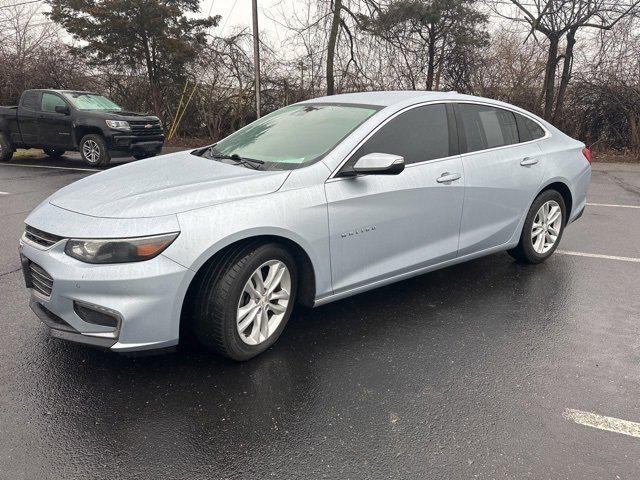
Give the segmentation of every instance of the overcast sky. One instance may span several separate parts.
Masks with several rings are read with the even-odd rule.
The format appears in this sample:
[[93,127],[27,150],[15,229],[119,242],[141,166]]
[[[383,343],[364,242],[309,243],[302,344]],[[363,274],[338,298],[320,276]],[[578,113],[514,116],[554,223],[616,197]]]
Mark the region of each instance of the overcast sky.
[[[252,23],[251,16],[251,0],[201,0],[201,12],[204,17],[210,11],[212,15],[221,15],[222,19],[219,27],[216,31],[222,34],[231,32],[236,27],[246,27],[251,28]],[[283,29],[268,17],[276,17],[275,13],[283,7],[292,8],[296,0],[258,0],[259,24],[260,31],[268,33],[275,40],[281,40]]]

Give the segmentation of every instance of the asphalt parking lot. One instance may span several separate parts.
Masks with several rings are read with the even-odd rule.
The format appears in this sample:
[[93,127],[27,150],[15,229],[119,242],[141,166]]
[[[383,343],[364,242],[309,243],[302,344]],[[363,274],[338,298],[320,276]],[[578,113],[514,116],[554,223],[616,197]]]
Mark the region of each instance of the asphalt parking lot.
[[567,228],[558,253],[543,265],[522,267],[501,253],[442,270],[312,310],[298,310],[274,348],[249,362],[236,365],[198,350],[184,349],[164,356],[128,357],[50,339],[28,307],[28,292],[23,288],[17,245],[27,213],[55,190],[94,172],[69,169],[85,167],[73,158],[61,161],[21,158],[0,168],[0,307],[2,327],[0,338],[0,479],[166,478],[170,479],[321,478],[351,479],[416,478],[637,478],[640,467],[640,183],[639,165],[595,164],[587,211],[580,220]]

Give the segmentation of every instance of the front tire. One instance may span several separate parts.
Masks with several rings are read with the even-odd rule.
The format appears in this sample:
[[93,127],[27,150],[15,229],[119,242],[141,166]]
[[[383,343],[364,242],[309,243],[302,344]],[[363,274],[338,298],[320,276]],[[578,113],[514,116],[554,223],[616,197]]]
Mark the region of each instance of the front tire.
[[8,162],[12,159],[14,151],[13,146],[9,142],[4,134],[0,132],[0,162]]
[[65,152],[65,150],[58,149],[52,148],[44,148],[43,150],[46,155],[52,158],[59,158],[63,156]]
[[108,152],[105,140],[102,136],[95,134],[88,134],[81,139],[79,147],[81,156],[85,163],[93,167],[103,167],[109,164],[111,158]]
[[262,244],[246,244],[233,249],[218,263],[210,266],[202,279],[195,298],[194,321],[195,334],[200,343],[220,354],[234,360],[241,361],[247,360],[265,351],[277,340],[287,323],[295,302],[297,282],[297,271],[295,261],[289,252],[278,243]]
[[535,199],[528,213],[524,223],[519,243],[515,248],[507,251],[513,258],[522,263],[535,264],[542,263],[554,253],[561,240],[567,218],[565,202],[561,194],[555,190],[546,190]]

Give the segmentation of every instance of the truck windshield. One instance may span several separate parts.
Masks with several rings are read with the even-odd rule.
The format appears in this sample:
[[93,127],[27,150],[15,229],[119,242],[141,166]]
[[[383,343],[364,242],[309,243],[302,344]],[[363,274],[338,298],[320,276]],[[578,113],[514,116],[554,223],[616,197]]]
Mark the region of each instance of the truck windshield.
[[380,107],[365,105],[337,104],[318,104],[301,104],[285,107],[261,118],[220,141],[205,152],[206,156],[216,159],[233,156],[256,160],[263,163],[262,168],[291,169],[311,163],[327,153],[348,135],[377,111]]
[[107,98],[101,95],[81,92],[67,92],[63,95],[74,105],[74,107],[80,110],[122,110],[119,106]]

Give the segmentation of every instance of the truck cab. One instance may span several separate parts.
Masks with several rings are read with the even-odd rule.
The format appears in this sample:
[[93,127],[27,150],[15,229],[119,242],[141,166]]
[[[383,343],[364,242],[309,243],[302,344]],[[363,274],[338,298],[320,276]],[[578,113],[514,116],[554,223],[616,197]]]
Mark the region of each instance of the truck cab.
[[22,93],[18,107],[0,107],[0,160],[9,161],[16,148],[41,148],[50,157],[59,157],[67,151],[79,151],[83,160],[91,166],[106,166],[112,157],[132,155],[136,158],[145,158],[159,154],[165,141],[161,123],[158,117],[125,111],[105,96],[90,92],[66,90],[28,90]]

